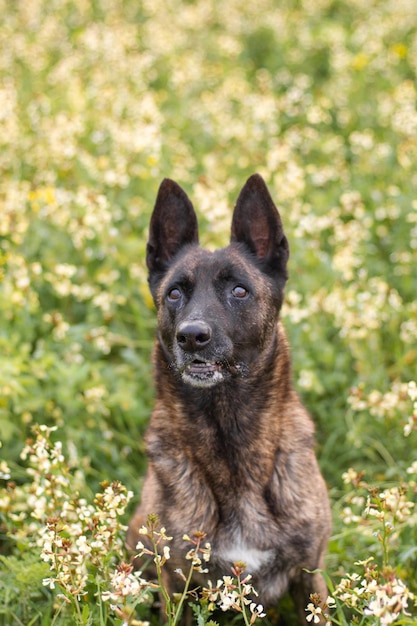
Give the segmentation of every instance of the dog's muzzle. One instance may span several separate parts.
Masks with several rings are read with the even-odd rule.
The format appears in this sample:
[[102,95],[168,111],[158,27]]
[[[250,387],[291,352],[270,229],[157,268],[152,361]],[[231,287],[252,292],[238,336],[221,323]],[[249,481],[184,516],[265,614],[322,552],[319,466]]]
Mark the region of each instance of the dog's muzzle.
[[238,373],[238,367],[230,365],[227,359],[222,355],[219,359],[212,356],[219,351],[213,348],[212,343],[213,332],[209,324],[202,320],[195,319],[183,321],[179,324],[176,333],[176,344],[174,350],[178,369],[184,382],[196,387],[211,387],[223,381],[233,373]]

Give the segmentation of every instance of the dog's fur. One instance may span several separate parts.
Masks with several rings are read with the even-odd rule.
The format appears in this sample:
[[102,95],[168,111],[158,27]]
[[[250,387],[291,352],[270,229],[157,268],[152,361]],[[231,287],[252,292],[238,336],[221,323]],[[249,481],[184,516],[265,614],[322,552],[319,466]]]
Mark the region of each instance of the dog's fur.
[[305,623],[305,609],[311,593],[318,593],[325,602],[327,591],[322,575],[305,572],[321,568],[331,526],[327,491],[315,458],[313,424],[292,386],[289,350],[283,327],[277,320],[287,278],[288,243],[277,210],[261,176],[253,174],[241,191],[233,215],[230,246],[213,252],[199,248],[197,218],[188,196],[175,182],[166,179],[161,184],[151,221],[147,257],[150,287],[158,312],[159,332],[154,354],[157,399],[146,437],[149,464],[140,506],[129,524],[128,545],[133,549],[140,538],[138,531],[150,513],[156,513],[172,538],[170,560],[165,564],[171,591],[181,590],[182,582],[174,570],[179,567],[188,572],[189,562],[183,560],[188,549],[182,538],[184,532],[205,531],[212,548],[208,577],[214,580],[229,572],[233,561],[245,561],[261,603],[272,606],[288,588],[293,596],[300,623]]

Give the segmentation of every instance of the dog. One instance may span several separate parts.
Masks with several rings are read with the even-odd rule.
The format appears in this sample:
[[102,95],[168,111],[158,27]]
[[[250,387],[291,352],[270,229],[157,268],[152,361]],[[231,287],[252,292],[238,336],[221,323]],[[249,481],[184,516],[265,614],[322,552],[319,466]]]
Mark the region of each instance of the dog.
[[212,547],[208,577],[214,581],[229,573],[232,563],[242,560],[264,607],[274,606],[287,590],[291,592],[299,623],[306,624],[306,608],[311,593],[319,594],[324,603],[328,592],[321,571],[331,528],[328,493],[316,460],[313,423],[292,385],[289,347],[279,314],[283,302],[289,247],[278,211],[262,177],[254,173],[243,186],[233,212],[230,245],[211,252],[198,246],[198,221],[191,201],[179,185],[168,178],[161,183],[151,219],[146,258],[151,292],[158,312],[158,334],[153,357],[156,387],[156,403],[145,438],[148,462],[141,503],[129,524],[127,542],[132,550],[143,537],[137,533],[151,512],[157,515],[172,537],[170,558],[164,567],[170,592],[182,591],[182,582],[175,569],[188,571],[190,562],[184,559],[189,548],[182,538],[185,532],[204,530]]

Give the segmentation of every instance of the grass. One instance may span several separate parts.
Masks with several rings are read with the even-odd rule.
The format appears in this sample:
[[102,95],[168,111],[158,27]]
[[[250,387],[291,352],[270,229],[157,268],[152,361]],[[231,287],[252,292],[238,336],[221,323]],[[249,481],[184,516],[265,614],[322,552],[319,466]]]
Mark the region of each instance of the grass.
[[[113,570],[123,557],[122,543],[117,542],[108,562],[89,562],[87,597],[76,610],[70,591],[61,602],[41,581],[49,575],[48,563],[40,560],[39,536],[46,519],[33,517],[40,498],[33,490],[41,469],[35,455],[29,476],[21,452],[36,423],[59,429],[50,433],[52,444],[61,441],[71,489],[92,508],[101,483],[118,481],[134,493],[120,519],[125,522],[138,500],[145,464],[142,437],[153,403],[150,355],[156,325],[144,265],[147,226],[158,186],[164,175],[176,179],[193,199],[203,228],[202,244],[216,246],[227,244],[232,206],[245,179],[256,170],[264,176],[281,211],[291,248],[290,275],[283,318],[291,340],[295,383],[317,424],[318,454],[330,490],[334,514],[334,529],[326,569],[334,589],[354,573],[396,598],[392,580],[402,581],[410,593],[417,593],[415,432],[417,421],[415,388],[417,353],[417,197],[417,91],[416,86],[417,12],[412,3],[354,0],[217,2],[213,0],[86,2],[79,0],[2,1],[0,80],[0,420],[0,624],[54,624],[77,623],[123,623],[96,595],[95,579],[108,591]],[[378,616],[373,593],[354,606],[351,594],[339,591],[336,623],[414,623],[401,612],[390,622],[391,610]],[[143,602],[135,619],[150,619]],[[373,556],[376,568],[354,564]],[[50,493],[45,506],[60,509]],[[114,530],[122,542],[123,530]]]

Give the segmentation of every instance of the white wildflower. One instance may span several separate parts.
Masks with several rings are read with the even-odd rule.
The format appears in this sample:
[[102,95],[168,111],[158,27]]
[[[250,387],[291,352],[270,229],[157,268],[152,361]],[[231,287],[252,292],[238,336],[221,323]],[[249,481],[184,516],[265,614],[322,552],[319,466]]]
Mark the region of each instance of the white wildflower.
[[309,603],[306,609],[304,610],[309,612],[309,613],[306,617],[307,622],[319,623],[321,618],[322,612],[322,611],[321,607],[317,606],[316,607],[313,603]]

